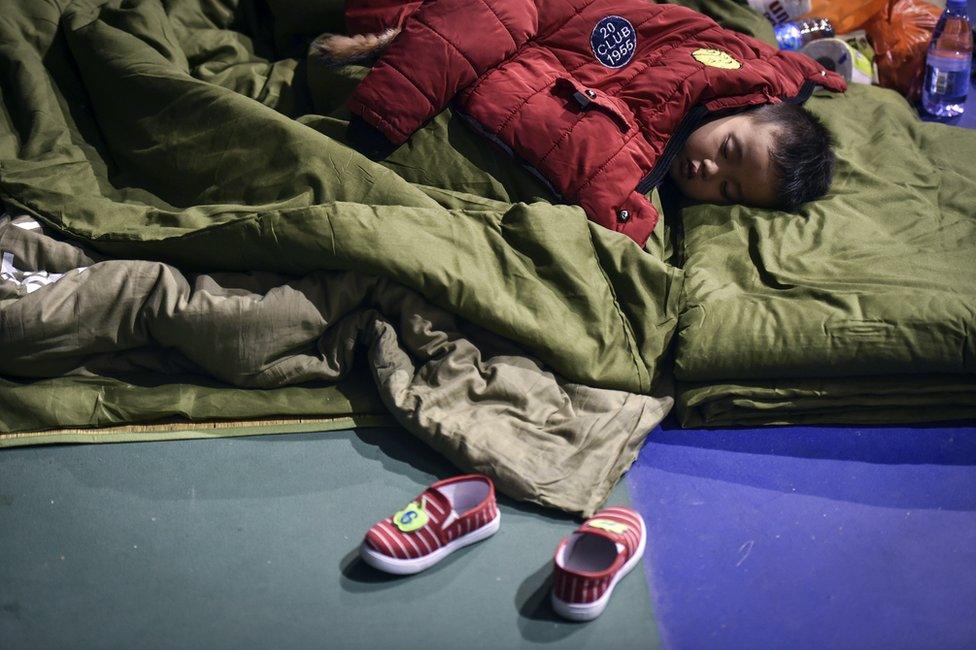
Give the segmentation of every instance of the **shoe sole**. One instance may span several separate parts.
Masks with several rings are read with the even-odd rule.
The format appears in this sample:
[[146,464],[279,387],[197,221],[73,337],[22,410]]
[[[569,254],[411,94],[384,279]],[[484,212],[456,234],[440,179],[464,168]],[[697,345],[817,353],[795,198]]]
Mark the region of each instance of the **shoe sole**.
[[624,577],[640,562],[645,548],[647,535],[646,526],[641,516],[642,534],[638,548],[632,557],[617,573],[605,592],[599,599],[590,603],[570,603],[557,598],[555,591],[551,591],[551,603],[557,614],[569,620],[578,621],[589,621],[595,619],[605,610],[616,584]]
[[405,575],[418,573],[437,563],[455,551],[459,549],[485,539],[496,533],[500,526],[501,512],[493,520],[481,527],[449,542],[431,553],[418,558],[406,559],[394,558],[379,552],[364,541],[360,548],[360,555],[365,562],[376,569],[392,574]]

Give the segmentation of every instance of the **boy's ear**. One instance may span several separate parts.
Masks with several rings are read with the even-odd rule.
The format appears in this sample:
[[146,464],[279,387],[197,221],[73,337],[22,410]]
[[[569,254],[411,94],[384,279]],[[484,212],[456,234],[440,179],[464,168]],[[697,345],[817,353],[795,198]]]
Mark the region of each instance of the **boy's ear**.
[[373,34],[364,34],[349,36],[325,33],[316,38],[309,47],[309,58],[330,67],[356,63],[371,63],[380,57],[386,48],[400,32],[400,28],[390,28],[381,33]]

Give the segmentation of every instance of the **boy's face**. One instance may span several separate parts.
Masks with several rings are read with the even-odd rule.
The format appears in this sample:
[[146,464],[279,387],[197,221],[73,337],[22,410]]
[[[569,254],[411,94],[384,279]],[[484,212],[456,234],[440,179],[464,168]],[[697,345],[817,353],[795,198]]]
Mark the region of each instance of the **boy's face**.
[[672,163],[669,174],[682,193],[693,200],[717,204],[735,203],[761,207],[771,207],[777,204],[777,179],[769,153],[776,139],[777,127],[768,124],[756,125],[749,114],[736,114],[711,121],[693,131]]

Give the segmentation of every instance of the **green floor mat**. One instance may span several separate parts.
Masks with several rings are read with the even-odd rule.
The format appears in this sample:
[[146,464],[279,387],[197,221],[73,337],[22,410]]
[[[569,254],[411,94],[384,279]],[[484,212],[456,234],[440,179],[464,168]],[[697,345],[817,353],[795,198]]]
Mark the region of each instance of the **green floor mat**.
[[[14,448],[0,452],[0,614],[0,647],[363,648],[465,648],[560,647],[657,648],[660,642],[642,570],[635,571],[619,584],[603,617],[585,625],[561,622],[548,604],[550,562],[555,545],[578,524],[556,513],[502,499],[502,529],[491,539],[457,552],[423,574],[402,578],[384,576],[362,563],[355,551],[367,527],[405,504],[431,482],[458,472],[400,428],[191,441]],[[629,504],[626,484],[619,484],[609,503]]]

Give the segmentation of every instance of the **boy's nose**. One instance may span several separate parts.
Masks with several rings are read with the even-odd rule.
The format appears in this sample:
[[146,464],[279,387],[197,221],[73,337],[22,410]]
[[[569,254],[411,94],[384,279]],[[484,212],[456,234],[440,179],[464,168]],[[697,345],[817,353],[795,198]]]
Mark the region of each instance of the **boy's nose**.
[[718,172],[718,166],[715,162],[707,158],[702,161],[701,166],[702,167],[701,172],[703,180],[709,180],[712,176]]

